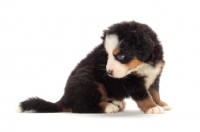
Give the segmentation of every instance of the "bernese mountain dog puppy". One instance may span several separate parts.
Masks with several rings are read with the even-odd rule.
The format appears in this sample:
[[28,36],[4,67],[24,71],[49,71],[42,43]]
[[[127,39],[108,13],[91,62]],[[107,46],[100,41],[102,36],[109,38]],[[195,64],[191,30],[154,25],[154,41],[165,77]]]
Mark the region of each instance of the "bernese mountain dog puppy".
[[160,114],[167,110],[171,109],[166,102],[161,101],[159,93],[159,80],[165,63],[163,59],[163,50],[159,40],[158,39],[156,34],[148,25],[139,23],[134,21],[129,22],[124,22],[115,24],[109,27],[107,31],[106,29],[102,37],[103,42],[87,55],[87,57],[80,62],[71,73],[66,84],[64,95],[62,97],[58,102],[52,103],[36,97],[34,98],[30,98],[20,103],[20,107],[22,111],[47,112],[62,112],[85,113],[115,113],[124,110],[126,104],[123,100],[126,98],[131,97],[137,104],[140,110],[149,114]]

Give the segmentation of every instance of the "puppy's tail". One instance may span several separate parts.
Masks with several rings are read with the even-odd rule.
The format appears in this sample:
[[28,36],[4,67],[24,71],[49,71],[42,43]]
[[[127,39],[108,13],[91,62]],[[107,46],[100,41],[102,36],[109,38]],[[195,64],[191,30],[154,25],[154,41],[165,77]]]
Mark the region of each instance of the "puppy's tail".
[[46,113],[59,112],[63,112],[64,109],[63,106],[60,105],[56,103],[52,103],[44,100],[37,97],[33,97],[35,98],[30,98],[20,103],[20,106],[19,106],[21,110],[21,112],[28,111],[32,111],[42,113]]

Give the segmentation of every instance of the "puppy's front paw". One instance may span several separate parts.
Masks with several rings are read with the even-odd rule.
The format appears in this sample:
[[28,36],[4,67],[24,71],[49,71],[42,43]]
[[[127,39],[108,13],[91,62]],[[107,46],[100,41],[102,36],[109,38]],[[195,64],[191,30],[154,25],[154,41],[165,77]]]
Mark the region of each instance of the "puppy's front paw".
[[160,114],[164,113],[164,108],[160,106],[156,106],[154,107],[153,107],[149,109],[144,113],[148,114]]
[[158,105],[164,108],[164,110],[166,110],[167,111],[172,109],[172,107],[171,107],[166,103],[162,101],[161,101],[157,103]]
[[115,113],[119,111],[119,107],[111,103],[109,103],[105,109],[105,113]]
[[114,100],[112,103],[118,106],[121,112],[122,111],[125,109],[126,103],[125,101],[120,101]]
[[166,105],[161,107],[165,108],[163,109],[167,111],[172,109],[173,108],[168,105]]

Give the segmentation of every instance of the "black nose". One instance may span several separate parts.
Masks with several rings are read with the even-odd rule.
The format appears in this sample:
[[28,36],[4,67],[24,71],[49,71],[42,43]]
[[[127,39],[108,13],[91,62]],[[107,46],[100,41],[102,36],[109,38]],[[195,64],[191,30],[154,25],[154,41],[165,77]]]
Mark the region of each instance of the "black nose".
[[109,70],[108,69],[107,74],[112,76],[113,72],[113,70]]

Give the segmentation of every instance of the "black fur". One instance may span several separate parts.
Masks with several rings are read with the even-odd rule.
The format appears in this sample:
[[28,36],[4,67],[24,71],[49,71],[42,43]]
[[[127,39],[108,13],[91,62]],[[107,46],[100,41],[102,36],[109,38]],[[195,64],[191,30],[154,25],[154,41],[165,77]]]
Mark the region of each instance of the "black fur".
[[23,102],[20,103],[22,104],[20,104],[23,111],[27,110],[25,111],[33,110],[37,112],[58,112],[62,111],[62,106],[60,106],[54,103],[48,102],[42,99],[35,97],[37,98],[30,98],[27,100]]
[[[104,31],[103,39],[103,43],[96,47],[92,52],[88,54],[86,58],[81,61],[72,72],[67,81],[64,94],[60,100],[55,103],[51,103],[38,98],[31,98],[25,101],[20,104],[23,111],[29,110],[33,110],[37,112],[61,112],[65,109],[70,109],[76,113],[103,113],[104,109],[98,104],[101,102],[101,94],[98,89],[98,83],[102,84],[105,86],[108,98],[110,98],[121,101],[126,98],[130,96],[136,101],[146,99],[148,96],[148,92],[145,87],[145,82],[144,80],[145,76],[139,76],[134,74],[130,74],[123,78],[118,79],[108,76],[106,72],[107,56],[108,56],[104,48],[104,42],[106,35],[111,34],[116,34],[121,42],[122,41],[120,53],[125,54],[126,58],[120,63],[126,64],[132,60],[135,56],[141,61],[149,64],[155,66],[159,62],[164,62],[163,57],[163,51],[159,41],[156,34],[149,26],[132,21],[133,22],[124,22],[115,24],[108,29]],[[159,75],[155,82],[152,86],[156,86],[157,92],[159,88]]]

